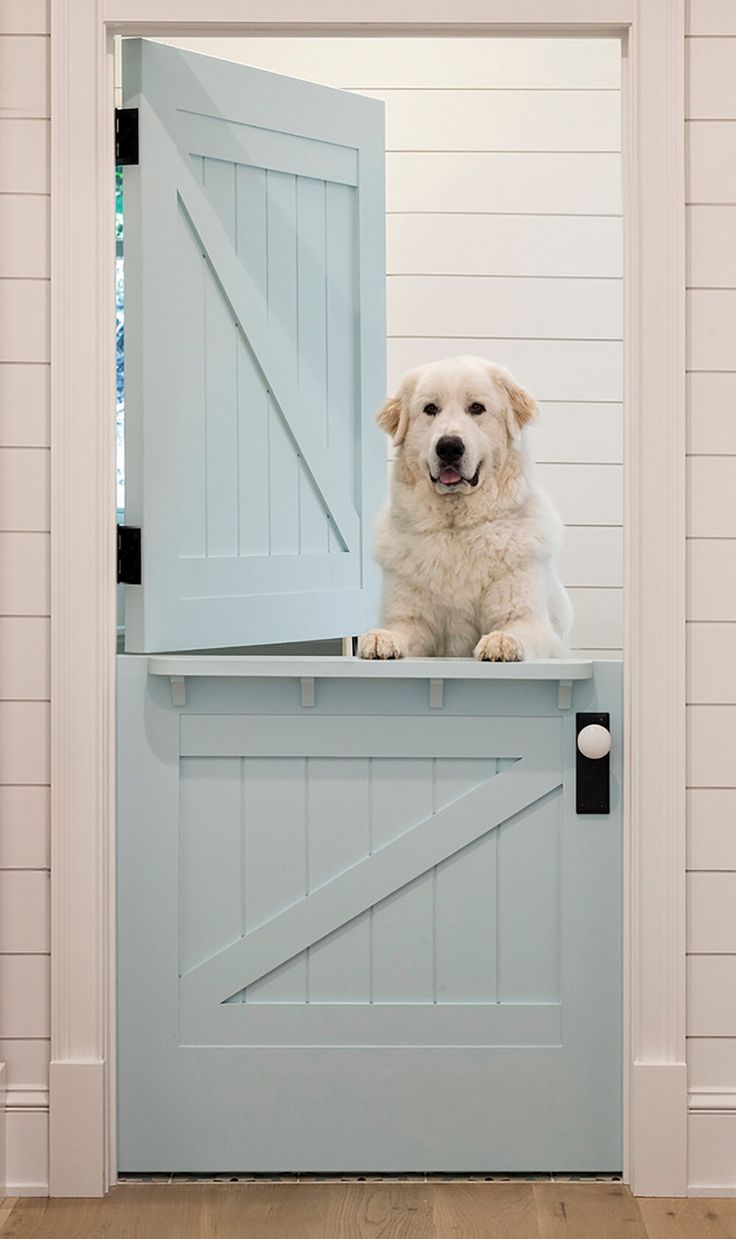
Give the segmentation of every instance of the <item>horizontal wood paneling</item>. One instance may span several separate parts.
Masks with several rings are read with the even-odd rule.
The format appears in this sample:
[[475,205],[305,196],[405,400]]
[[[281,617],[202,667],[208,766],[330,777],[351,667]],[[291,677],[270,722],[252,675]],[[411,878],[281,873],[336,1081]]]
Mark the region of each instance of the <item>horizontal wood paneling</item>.
[[574,612],[573,630],[570,645],[576,649],[592,649],[604,645],[611,649],[621,649],[623,642],[623,591],[619,589],[585,589],[571,588],[569,592]]
[[736,1089],[736,1038],[690,1038],[688,1045],[689,1084],[691,1088],[712,1090],[721,1089]]
[[483,151],[586,152],[619,151],[621,143],[619,90],[494,90],[450,89],[400,90],[364,90],[360,91],[386,103],[386,147],[388,151]]
[[686,9],[687,32],[691,35],[736,35],[736,12],[732,0],[689,0]]
[[335,86],[358,89],[381,88],[430,89],[462,88],[513,89],[615,89],[621,85],[620,48],[615,39],[485,38],[366,38],[355,39],[281,38],[226,39],[166,38],[166,43]]
[[49,116],[48,38],[44,36],[0,36],[0,111],[4,116],[12,118],[45,118]]
[[0,748],[0,784],[38,784],[45,785],[49,783],[49,703],[32,701],[0,701],[0,734],[3,738]]
[[476,153],[447,152],[387,154],[387,203],[389,211],[432,212],[467,212],[469,200],[482,205],[485,211],[526,214],[617,215],[621,210],[621,161],[617,154]]
[[693,1036],[736,1036],[736,955],[690,955],[688,961],[688,1035]]
[[688,374],[688,451],[692,454],[736,454],[736,373],[701,373]]
[[50,538],[48,533],[0,532],[0,615],[48,615],[50,608],[49,585],[49,568]]
[[44,869],[49,867],[49,788],[41,786],[0,786],[0,869]]
[[449,276],[395,276],[388,279],[388,332],[390,336],[464,337],[476,332],[484,336],[541,339],[620,339],[622,330],[622,283],[618,280]]
[[687,707],[688,785],[692,787],[728,787],[736,784],[736,704],[723,705],[693,705]]
[[50,950],[49,929],[49,873],[42,871],[19,870],[0,870],[0,953],[40,953]]
[[699,290],[695,289],[687,293],[688,323],[688,368],[692,370],[736,370],[736,289],[717,289]]
[[618,277],[622,276],[622,219],[614,217],[575,217],[561,216],[482,214],[484,204],[470,201],[467,212],[454,215],[413,214],[389,215],[387,219],[387,270],[390,275],[423,273],[457,275]]
[[687,793],[688,841],[688,868],[695,870],[736,870],[736,787],[711,789],[707,788],[689,789]]
[[606,587],[621,587],[623,578],[623,532],[621,528],[570,526],[565,531],[564,545],[558,561],[559,570],[564,583],[569,586]]
[[0,198],[0,277],[26,277],[47,278],[49,274],[49,199],[45,196],[22,194],[2,194]]
[[418,365],[462,353],[484,357],[510,368],[520,382],[542,401],[619,402],[622,398],[622,346],[619,342],[599,341],[544,341],[485,339],[477,338],[433,339],[413,338],[388,341],[389,389],[395,390],[403,374]]
[[686,200],[692,204],[733,204],[736,200],[736,125],[729,121],[691,121],[686,124],[687,149]]
[[688,465],[688,535],[692,537],[713,538],[732,538],[736,536],[736,456],[700,456],[690,458]]
[[532,453],[538,463],[622,464],[623,459],[623,410],[620,404],[565,404],[548,402],[541,405],[539,416],[529,430]]
[[536,469],[540,483],[553,500],[565,524],[576,525],[620,525],[622,520],[622,467],[615,465],[573,465],[539,464]]
[[50,367],[48,365],[15,364],[0,364],[0,446],[35,447],[49,445],[49,395]]
[[0,699],[45,700],[49,698],[50,682],[50,619],[42,617],[18,616],[13,617],[3,616],[0,620]]
[[49,531],[49,452],[44,449],[0,448],[0,531]]
[[0,10],[0,35],[7,34],[43,34],[49,32],[49,0],[4,0]]
[[736,45],[731,38],[714,38],[700,39],[696,38],[688,41],[688,85],[687,116],[692,119],[736,119]]
[[5,1061],[8,1087],[10,1090],[47,1088],[49,1075],[49,1041],[44,1038],[33,1039],[3,1038],[0,1042],[0,1061]]
[[704,953],[736,954],[736,873],[726,872],[690,872],[687,881],[687,948],[689,952]]
[[729,205],[689,206],[687,212],[688,243],[687,248],[687,281],[690,288],[736,288],[736,206]]
[[690,541],[688,545],[687,602],[687,616],[690,621],[711,621],[736,620],[736,539]]
[[0,1038],[49,1037],[49,959],[47,955],[0,955]]
[[[736,709],[736,621],[736,597],[736,522],[731,498],[736,477],[736,372],[733,329],[736,324],[736,184],[733,157],[736,153],[736,39],[692,38],[687,43],[688,71],[689,157],[687,196],[693,204],[688,209],[688,366],[695,372],[688,375],[688,522],[691,541],[688,548],[688,613],[693,621],[688,626],[687,695],[688,782],[697,785],[688,789],[688,949],[695,954],[689,959],[689,1071],[692,1105],[707,1112],[713,1094],[721,1094],[711,1104],[727,1104],[736,1084],[736,1013],[732,1005],[736,943],[736,768],[732,740]],[[689,1182],[704,1190],[736,1186],[736,1113],[694,1112],[689,1121]],[[709,34],[721,33],[734,19],[734,6],[718,0],[690,0],[690,29]]]
[[49,362],[49,281],[32,279],[0,279],[0,362]]
[[687,627],[688,650],[687,687],[687,699],[689,703],[716,704],[728,704],[736,702],[736,622],[730,623],[689,623]]
[[23,120],[0,117],[0,193],[43,194],[48,193],[50,181],[49,171],[50,157],[50,128],[48,120]]

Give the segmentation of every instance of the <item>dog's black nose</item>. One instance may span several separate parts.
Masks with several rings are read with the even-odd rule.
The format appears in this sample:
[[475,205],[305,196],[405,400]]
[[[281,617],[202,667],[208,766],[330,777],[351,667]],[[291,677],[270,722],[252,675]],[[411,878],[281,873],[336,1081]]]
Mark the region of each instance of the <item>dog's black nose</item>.
[[448,464],[451,464],[459,460],[464,454],[464,444],[461,438],[457,436],[448,435],[440,438],[437,443],[435,449],[438,459]]

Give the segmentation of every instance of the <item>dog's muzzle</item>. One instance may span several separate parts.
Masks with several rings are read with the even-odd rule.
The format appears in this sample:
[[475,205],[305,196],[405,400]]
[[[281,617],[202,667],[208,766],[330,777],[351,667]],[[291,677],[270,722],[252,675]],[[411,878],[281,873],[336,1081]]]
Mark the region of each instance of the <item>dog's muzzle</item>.
[[471,477],[467,477],[462,474],[461,470],[454,465],[441,465],[437,476],[433,475],[430,469],[429,473],[431,480],[434,484],[441,484],[449,492],[465,483],[471,487],[476,487],[479,481],[480,465]]

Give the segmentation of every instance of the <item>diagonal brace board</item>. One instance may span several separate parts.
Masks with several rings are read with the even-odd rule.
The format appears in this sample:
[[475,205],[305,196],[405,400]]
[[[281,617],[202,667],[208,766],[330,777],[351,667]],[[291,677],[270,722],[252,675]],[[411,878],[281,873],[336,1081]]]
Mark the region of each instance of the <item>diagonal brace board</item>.
[[524,757],[512,767],[495,775],[280,913],[181,978],[181,998],[199,1004],[222,1003],[234,993],[250,985],[502,823],[562,784],[560,770],[532,768]]
[[292,437],[334,523],[338,534],[349,551],[359,545],[359,528],[357,515],[348,495],[334,480],[309,422],[309,410],[305,410],[297,385],[290,379],[282,360],[293,347],[277,323],[269,320],[257,308],[260,298],[250,278],[239,261],[224,228],[209,206],[205,193],[177,153],[175,181],[179,202],[202,249],[206,255],[214,277],[247,343],[282,414],[287,431]]

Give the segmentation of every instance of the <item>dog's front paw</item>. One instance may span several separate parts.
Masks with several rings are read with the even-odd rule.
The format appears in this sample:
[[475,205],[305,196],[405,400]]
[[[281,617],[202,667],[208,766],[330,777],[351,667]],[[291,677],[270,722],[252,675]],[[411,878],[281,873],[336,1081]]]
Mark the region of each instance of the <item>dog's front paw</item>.
[[524,651],[522,643],[515,637],[502,631],[495,631],[481,637],[474,651],[474,657],[479,660],[486,661],[510,662],[521,661],[524,657]]
[[358,657],[366,659],[397,659],[403,656],[398,637],[387,629],[374,629],[360,636],[358,644]]

